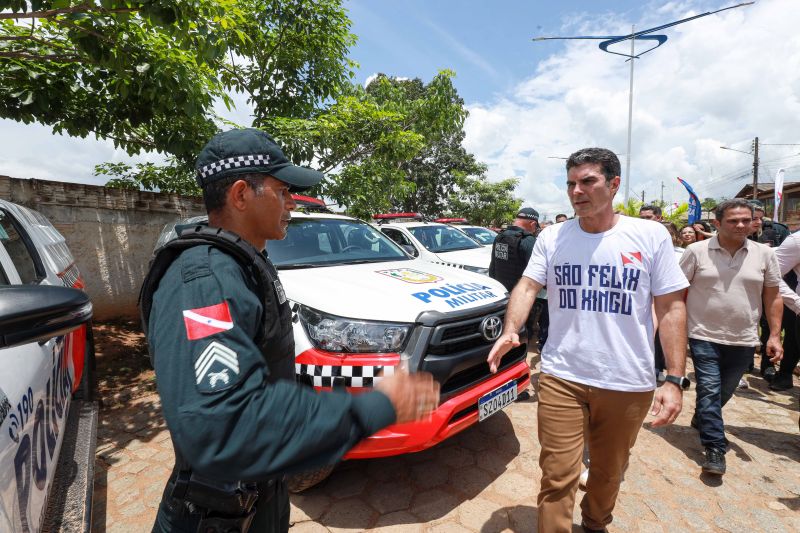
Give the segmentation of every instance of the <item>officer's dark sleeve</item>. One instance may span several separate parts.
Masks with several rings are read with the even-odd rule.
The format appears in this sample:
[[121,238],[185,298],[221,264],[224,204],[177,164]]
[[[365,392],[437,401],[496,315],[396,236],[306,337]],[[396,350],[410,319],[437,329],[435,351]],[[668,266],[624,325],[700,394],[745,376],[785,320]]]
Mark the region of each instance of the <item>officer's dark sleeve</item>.
[[[233,259],[216,250],[200,246],[185,251],[173,264],[163,278],[155,295],[150,321],[149,339],[155,358],[155,368],[163,412],[177,449],[194,471],[221,480],[259,481],[274,475],[309,469],[335,463],[358,441],[395,421],[395,412],[388,398],[377,390],[357,396],[342,392],[318,393],[291,380],[267,384],[268,369],[259,350],[253,341],[260,326],[261,305],[256,296],[246,285],[244,273]],[[213,320],[203,325],[206,315]]]

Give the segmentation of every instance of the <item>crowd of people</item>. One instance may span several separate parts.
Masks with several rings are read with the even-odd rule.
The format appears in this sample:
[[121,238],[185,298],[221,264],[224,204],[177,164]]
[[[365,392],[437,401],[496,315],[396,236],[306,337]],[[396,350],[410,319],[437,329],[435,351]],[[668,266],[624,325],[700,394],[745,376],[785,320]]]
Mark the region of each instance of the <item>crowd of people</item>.
[[[567,192],[576,216],[558,215],[552,227],[539,227],[529,216],[533,209],[522,209],[515,222],[496,237],[490,273],[512,291],[504,328],[487,361],[493,370],[504,353],[519,344],[523,325],[533,334],[540,294],[548,295],[549,327],[540,330],[541,372],[539,379],[538,415],[542,482],[538,497],[539,531],[569,531],[577,487],[587,491],[580,505],[584,531],[602,531],[610,521],[629,453],[649,407],[655,426],[670,424],[682,410],[682,393],[691,383],[684,374],[687,347],[693,363],[696,400],[692,423],[706,452],[701,472],[721,477],[726,471],[725,454],[728,448],[722,411],[749,370],[753,372],[756,349],[761,355],[760,373],[773,391],[791,390],[799,355],[796,315],[800,312],[800,296],[795,292],[800,264],[800,235],[791,234],[784,225],[765,219],[763,205],[738,198],[718,204],[712,224],[697,222],[680,227],[664,219],[658,205],[643,205],[637,219],[616,213],[611,203],[619,187],[619,162],[612,152],[593,147],[575,152],[567,161]],[[497,254],[497,245],[510,246],[509,235],[520,232],[521,253]]]

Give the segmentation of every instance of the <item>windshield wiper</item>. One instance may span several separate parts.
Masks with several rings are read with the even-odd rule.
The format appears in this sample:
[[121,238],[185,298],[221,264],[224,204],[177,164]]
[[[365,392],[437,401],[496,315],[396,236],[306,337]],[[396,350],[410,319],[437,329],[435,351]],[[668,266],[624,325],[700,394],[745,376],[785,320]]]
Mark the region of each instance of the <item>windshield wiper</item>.
[[328,266],[323,264],[311,263],[292,263],[294,264],[276,265],[277,270],[289,270],[294,269],[313,268],[323,266]]

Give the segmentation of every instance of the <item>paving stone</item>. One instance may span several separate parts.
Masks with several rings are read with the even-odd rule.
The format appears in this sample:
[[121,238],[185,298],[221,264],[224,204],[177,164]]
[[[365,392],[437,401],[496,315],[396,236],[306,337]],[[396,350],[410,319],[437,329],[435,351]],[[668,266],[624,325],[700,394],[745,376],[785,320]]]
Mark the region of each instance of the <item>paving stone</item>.
[[681,511],[681,515],[685,524],[689,527],[691,531],[702,532],[713,531],[710,525],[708,525],[704,519],[694,511],[685,509],[686,510]]
[[340,499],[347,498],[361,494],[367,485],[368,479],[363,473],[357,470],[343,470],[341,471],[335,470],[326,482],[326,492],[335,498]]
[[389,482],[384,482],[380,484],[371,486],[370,489],[366,494],[366,501],[381,514],[385,514],[393,511],[406,510],[409,508],[414,492],[410,486],[406,485],[399,485]]
[[423,525],[419,523],[416,517],[405,511],[398,511],[380,517],[374,527],[368,531],[387,533],[422,533],[424,529]]
[[538,487],[534,488],[534,484],[529,477],[519,473],[511,472],[503,476],[492,484],[492,489],[497,493],[504,497],[508,502],[535,501],[535,499]]
[[295,523],[291,526],[290,531],[292,533],[327,533],[331,530],[315,522],[301,522],[299,523]]
[[445,517],[454,513],[461,501],[453,495],[440,489],[432,489],[415,495],[409,510],[412,513],[423,522],[431,522]]
[[783,525],[779,517],[774,513],[767,509],[760,509],[756,508],[750,510],[753,521],[761,530],[770,533],[786,533],[787,529]]
[[646,520],[640,520],[638,523],[639,533],[663,533],[665,530],[660,523]]
[[370,527],[376,519],[378,514],[375,510],[361,500],[356,498],[339,501],[336,505],[332,505],[319,521],[332,531],[336,532],[343,531],[363,531]]
[[[290,498],[292,517],[292,521],[317,520],[329,507],[333,499],[325,495],[313,496],[301,494],[291,494]],[[295,520],[295,514],[299,517]]]
[[429,526],[425,533],[473,533],[473,530],[466,528],[457,522],[448,520],[449,521],[438,523],[430,527]]
[[509,527],[509,519],[505,510],[494,502],[479,497],[464,502],[459,506],[457,514],[459,523],[468,528],[478,531],[501,531],[505,528]]
[[506,509],[509,520],[511,529],[516,533],[532,533],[537,530],[538,520],[538,510],[532,505],[517,505]]
[[428,461],[414,465],[411,471],[412,480],[418,489],[429,489],[446,483],[450,474],[450,469],[446,466],[436,461],[428,460]]

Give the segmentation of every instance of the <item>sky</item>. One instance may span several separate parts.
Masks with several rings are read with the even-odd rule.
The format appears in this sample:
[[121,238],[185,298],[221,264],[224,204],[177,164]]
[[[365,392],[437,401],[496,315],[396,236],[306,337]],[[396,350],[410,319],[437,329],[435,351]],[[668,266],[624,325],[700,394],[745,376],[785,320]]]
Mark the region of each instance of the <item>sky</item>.
[[[488,166],[488,180],[519,178],[516,196],[548,217],[571,212],[565,190],[564,157],[584,146],[603,146],[620,154],[625,182],[630,64],[623,57],[602,52],[597,41],[532,41],[536,36],[625,35],[633,24],[638,31],[736,4],[735,0],[691,0],[667,2],[563,0],[557,3],[541,0],[345,0],[358,42],[349,55],[359,64],[355,78],[363,83],[376,73],[430,80],[441,68],[456,71],[455,85],[470,113],[465,125],[465,148]],[[663,46],[635,60],[634,71],[630,196],[684,203],[688,197],[676,177],[687,180],[701,197],[731,197],[752,180],[752,140],[760,137],[759,182],[771,182],[779,168],[786,168],[786,182],[800,181],[800,22],[800,0],[763,0],[660,31],[669,38]],[[0,175],[100,184],[105,180],[91,176],[94,165],[107,161],[161,160],[156,153],[132,159],[106,141],[68,138],[52,134],[48,127],[0,121]],[[242,104],[234,112],[222,114],[240,124],[249,126],[249,111]],[[629,52],[629,40],[611,49]]]

